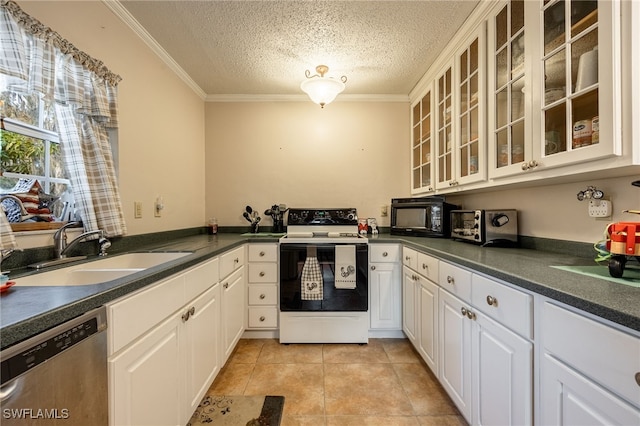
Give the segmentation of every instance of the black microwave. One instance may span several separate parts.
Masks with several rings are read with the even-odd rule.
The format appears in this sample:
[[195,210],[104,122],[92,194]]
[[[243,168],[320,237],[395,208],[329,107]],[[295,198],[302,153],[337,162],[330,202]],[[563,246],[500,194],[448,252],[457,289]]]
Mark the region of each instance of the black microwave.
[[431,237],[450,237],[450,211],[460,208],[458,206],[445,202],[443,197],[422,197],[420,198],[395,198],[391,200],[391,224],[390,233],[393,235],[401,235]]

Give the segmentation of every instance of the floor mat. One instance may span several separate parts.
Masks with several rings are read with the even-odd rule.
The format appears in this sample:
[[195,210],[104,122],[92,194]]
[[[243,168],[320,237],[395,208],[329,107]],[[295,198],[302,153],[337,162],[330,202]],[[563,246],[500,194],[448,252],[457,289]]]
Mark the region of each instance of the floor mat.
[[187,426],[211,425],[216,426],[279,426],[281,421],[284,404],[284,396],[228,396],[206,395],[192,416]]
[[609,275],[609,271],[607,266],[591,265],[593,266],[551,266],[551,267],[571,272],[593,277],[607,280],[613,282],[640,288],[640,269],[630,267],[626,267],[621,278],[615,278]]

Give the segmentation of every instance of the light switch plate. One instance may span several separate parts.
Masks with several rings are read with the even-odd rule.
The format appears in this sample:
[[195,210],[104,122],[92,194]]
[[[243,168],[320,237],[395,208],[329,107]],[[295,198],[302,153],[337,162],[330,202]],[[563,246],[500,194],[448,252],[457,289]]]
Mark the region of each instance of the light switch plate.
[[135,201],[134,204],[134,218],[142,218],[142,202],[138,201]]

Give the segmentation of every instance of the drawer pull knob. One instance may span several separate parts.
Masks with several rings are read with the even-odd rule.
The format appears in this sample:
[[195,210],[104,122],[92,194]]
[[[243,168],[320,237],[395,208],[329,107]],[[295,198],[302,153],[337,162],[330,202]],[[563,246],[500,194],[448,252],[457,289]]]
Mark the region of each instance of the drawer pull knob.
[[452,285],[455,284],[455,281],[453,277],[449,275],[448,277],[447,275],[447,283],[452,284]]
[[266,320],[265,316],[262,316],[258,319],[262,322],[264,322]]
[[411,257],[409,256],[405,256],[405,260],[409,261],[410,259],[411,261]]
[[375,271],[376,268],[375,265],[372,265],[371,268],[372,271]]
[[383,258],[384,257],[387,257],[388,255],[388,251],[387,253],[386,251],[382,253]]
[[239,258],[235,258],[234,261],[234,263],[239,263]]
[[463,316],[467,316],[468,314],[468,310],[464,307],[461,308],[461,313]]
[[635,375],[635,379],[636,383],[640,386],[640,372],[637,372]]
[[184,313],[181,317],[183,322],[184,322],[188,321],[190,316],[190,312],[188,311]]
[[228,283],[224,283],[223,286],[223,288],[227,289],[229,288],[229,284]]
[[265,272],[261,271],[259,274],[260,277],[264,277],[265,276]]
[[476,314],[473,312],[469,310],[467,310],[467,318],[472,320],[476,320]]
[[195,307],[192,306],[189,310],[190,315],[193,315],[191,316],[195,315]]
[[259,298],[261,299],[265,299],[266,295],[264,294],[260,294]]
[[428,270],[428,265],[425,263],[422,264],[422,269],[424,270]]
[[498,303],[498,301],[497,299],[490,295],[488,295],[486,299],[488,305],[497,307]]
[[263,251],[262,250],[259,254],[260,257],[264,257],[265,256],[265,252]]

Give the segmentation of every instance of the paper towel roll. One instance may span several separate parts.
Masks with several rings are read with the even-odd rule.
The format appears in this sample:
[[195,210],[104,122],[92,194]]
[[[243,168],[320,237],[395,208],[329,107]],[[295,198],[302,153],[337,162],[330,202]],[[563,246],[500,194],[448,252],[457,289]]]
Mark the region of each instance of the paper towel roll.
[[575,91],[578,91],[590,86],[598,82],[598,52],[597,47],[592,50],[581,55],[579,61],[576,85]]

